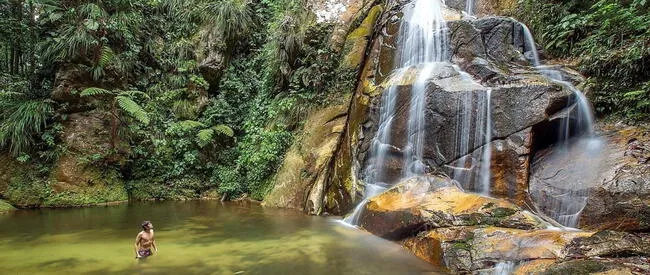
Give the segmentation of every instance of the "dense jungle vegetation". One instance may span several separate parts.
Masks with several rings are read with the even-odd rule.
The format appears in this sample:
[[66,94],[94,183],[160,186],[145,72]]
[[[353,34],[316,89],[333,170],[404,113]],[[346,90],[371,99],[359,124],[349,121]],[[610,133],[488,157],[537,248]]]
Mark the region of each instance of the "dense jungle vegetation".
[[627,0],[623,1],[611,0],[521,0],[517,11],[513,15],[528,24],[536,35],[536,41],[544,46],[547,56],[573,60],[579,70],[588,77],[587,87],[590,92],[590,97],[598,115],[613,115],[617,117],[624,117],[632,121],[650,119],[650,0]]
[[[151,0],[143,1],[121,0],[3,0],[0,5],[0,150],[21,165],[29,167],[20,175],[11,178],[12,183],[4,197],[10,201],[33,201],[32,205],[53,203],[59,200],[50,188],[52,167],[62,156],[72,154],[79,163],[115,172],[107,178],[116,178],[133,199],[197,197],[209,189],[232,199],[246,193],[256,199],[262,199],[272,186],[272,179],[289,145],[296,139],[300,124],[311,108],[342,100],[355,84],[356,73],[339,67],[340,56],[327,45],[332,25],[315,23],[315,17],[302,0]],[[609,0],[585,1],[522,0],[516,15],[530,25],[549,56],[576,60],[580,71],[589,77],[590,94],[599,115],[620,116],[632,121],[647,120],[650,113],[650,12],[646,0],[620,1]],[[65,141],[65,127],[74,113],[100,113],[108,131],[97,133],[110,141],[107,150],[85,153],[72,150]],[[85,204],[113,197],[113,191],[102,198],[73,198]]]
[[[56,159],[70,152],[62,140],[63,126],[72,113],[99,110],[110,115],[110,150],[87,155],[75,154],[79,162],[117,171],[133,199],[193,197],[206,190],[215,190],[230,197],[246,193],[260,200],[269,189],[272,178],[303,117],[310,108],[333,100],[354,77],[337,69],[337,58],[327,48],[329,25],[315,25],[315,19],[298,0],[226,0],[216,1],[198,0],[188,1],[166,0],[137,1],[121,0],[91,1],[11,0],[0,3],[0,122],[0,147],[13,158],[36,168],[9,188],[24,188],[13,193],[44,193],[36,189],[47,189],[49,172]],[[57,82],[69,78],[74,82],[71,90],[62,91]],[[48,200],[47,191],[35,200]],[[209,71],[212,64],[224,67]]]

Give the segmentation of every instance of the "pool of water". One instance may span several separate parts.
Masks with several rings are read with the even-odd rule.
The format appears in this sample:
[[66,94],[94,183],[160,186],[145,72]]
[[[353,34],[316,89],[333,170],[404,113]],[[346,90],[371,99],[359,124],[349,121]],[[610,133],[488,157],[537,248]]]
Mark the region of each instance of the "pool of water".
[[[343,225],[333,218],[313,217],[289,210],[263,208],[251,203],[223,203],[216,201],[188,201],[184,202],[153,202],[133,203],[114,206],[71,209],[24,210],[8,215],[0,215],[0,274],[134,274],[188,274],[409,274],[437,274],[433,267],[410,254],[399,245]],[[159,254],[144,260],[135,260],[133,249],[135,238],[142,220],[151,220],[154,225]]]

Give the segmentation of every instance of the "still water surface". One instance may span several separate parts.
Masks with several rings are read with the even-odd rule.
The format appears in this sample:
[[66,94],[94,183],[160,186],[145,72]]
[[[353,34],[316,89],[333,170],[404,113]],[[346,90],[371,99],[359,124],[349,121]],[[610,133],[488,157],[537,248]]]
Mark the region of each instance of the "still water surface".
[[[251,274],[433,274],[431,266],[408,253],[397,244],[383,240],[361,231],[341,225],[335,219],[307,216],[295,211],[263,208],[249,203],[221,203],[217,201],[188,201],[184,202],[154,202],[134,203],[115,206],[72,209],[51,209],[19,211],[10,215],[0,215],[0,274]],[[141,222],[146,219],[152,220],[160,253],[144,261],[134,260],[133,244]]]

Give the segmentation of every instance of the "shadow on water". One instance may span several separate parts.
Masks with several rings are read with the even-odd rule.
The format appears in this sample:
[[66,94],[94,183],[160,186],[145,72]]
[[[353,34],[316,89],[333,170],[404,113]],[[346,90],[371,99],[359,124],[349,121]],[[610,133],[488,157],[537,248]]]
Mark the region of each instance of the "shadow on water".
[[[146,202],[104,207],[69,209],[50,209],[23,211],[2,218],[3,224],[13,225],[0,227],[0,274],[26,273],[33,274],[73,273],[96,274],[160,274],[181,273],[222,274],[420,274],[433,271],[431,266],[411,255],[397,244],[380,239],[364,232],[342,226],[332,219],[307,216],[295,211],[262,208],[256,205],[241,203],[221,203],[217,201],[189,201],[185,202]],[[134,260],[133,243],[141,222],[146,219],[153,221],[160,253],[144,261]]]

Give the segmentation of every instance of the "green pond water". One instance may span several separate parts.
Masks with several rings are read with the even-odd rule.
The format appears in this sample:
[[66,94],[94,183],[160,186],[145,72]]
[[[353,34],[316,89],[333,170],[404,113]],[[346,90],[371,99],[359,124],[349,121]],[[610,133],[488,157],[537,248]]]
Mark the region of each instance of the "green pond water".
[[[8,215],[0,215],[0,274],[287,274],[433,274],[433,267],[412,255],[397,244],[376,237],[353,228],[346,227],[333,218],[313,217],[294,211],[264,208],[250,203],[223,203],[216,201],[189,201],[185,202],[155,202],[133,203],[114,206],[71,209],[22,210]],[[133,244],[142,220],[152,220],[160,253],[143,261],[134,259]]]

